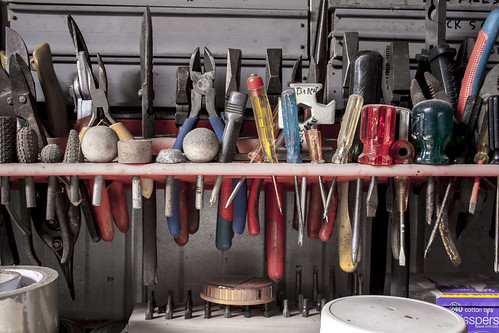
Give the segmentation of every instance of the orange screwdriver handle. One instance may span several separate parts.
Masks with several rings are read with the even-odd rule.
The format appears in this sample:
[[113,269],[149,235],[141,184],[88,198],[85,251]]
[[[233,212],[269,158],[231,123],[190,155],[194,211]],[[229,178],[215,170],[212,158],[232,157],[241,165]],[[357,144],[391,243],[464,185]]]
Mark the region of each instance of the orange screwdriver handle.
[[111,214],[113,219],[116,226],[120,232],[125,233],[129,230],[129,217],[124,188],[123,183],[115,180],[107,187],[109,199],[109,201],[114,203],[111,206]]
[[[107,188],[103,185],[102,187],[101,202],[100,206],[92,206],[92,209],[94,212],[95,217],[102,240],[107,241],[112,241],[114,234],[114,229],[110,202]],[[89,180],[90,189],[93,193],[94,182],[93,178]]]
[[250,188],[248,199],[248,208],[247,212],[248,230],[249,234],[253,236],[257,236],[260,232],[259,209],[259,200],[261,188],[263,183],[263,179],[253,179]]
[[[276,282],[280,281],[284,277],[285,255],[285,247],[284,216],[280,213],[275,192],[272,184],[268,184],[266,191],[266,207],[265,211],[266,241],[266,255],[268,267],[267,269],[269,278]],[[280,199],[283,203],[283,190],[282,185],[278,185]]]
[[331,204],[329,207],[328,211],[329,221],[325,220],[321,227],[319,234],[319,238],[324,242],[328,241],[331,237],[333,231],[334,225],[337,209],[338,202],[337,197],[337,191],[334,191],[332,197]]
[[175,242],[180,246],[183,246],[187,244],[189,238],[188,225],[188,214],[189,214],[187,206],[187,184],[184,182],[180,182],[179,189],[179,213],[181,226],[180,224],[180,233],[178,237],[174,238]]
[[309,205],[307,221],[307,231],[308,237],[312,240],[319,239],[319,232],[321,228],[322,215],[323,211],[323,207],[319,184],[314,182],[311,186],[310,193]]

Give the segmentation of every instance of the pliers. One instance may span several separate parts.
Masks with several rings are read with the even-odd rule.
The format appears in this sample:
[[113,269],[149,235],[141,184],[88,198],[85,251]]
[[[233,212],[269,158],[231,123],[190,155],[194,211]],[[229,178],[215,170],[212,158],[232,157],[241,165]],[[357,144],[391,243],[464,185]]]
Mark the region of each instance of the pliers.
[[[215,102],[215,89],[214,85],[215,75],[215,60],[208,48],[204,47],[204,72],[202,72],[199,47],[191,54],[189,65],[189,72],[192,83],[191,98],[191,109],[188,116],[181,127],[174,143],[173,148],[183,151],[183,141],[186,135],[198,125],[199,121],[199,116],[204,96],[205,107],[208,113],[210,123],[220,142],[223,136],[224,126],[224,122],[217,114]],[[176,179],[174,183],[173,208],[173,216],[167,218],[169,230],[173,237],[177,237],[180,235],[181,227],[179,209],[179,189],[180,181]]]
[[[78,26],[72,17],[68,14],[67,19],[68,29],[74,44],[77,62],[77,75],[73,81],[72,92],[78,120],[90,115],[90,119],[87,125],[81,129],[79,136],[81,141],[87,130],[102,121],[117,133],[121,141],[122,140],[134,139],[132,135],[123,124],[116,122],[111,116],[109,112],[109,105],[107,97],[108,84],[106,71],[100,54],[97,54],[99,73],[98,84],[93,74],[89,53],[83,36]],[[129,221],[124,190],[120,183],[116,183],[112,188],[111,194],[114,194],[113,198],[109,199],[109,195],[106,187],[101,185],[97,181],[93,193],[94,204],[93,208],[102,239],[106,241],[111,241],[114,235],[113,222],[111,216],[114,218],[116,224],[120,230],[124,231],[128,230]],[[85,193],[87,190],[83,182],[79,182],[81,193]],[[110,201],[113,201],[113,209],[111,209]],[[98,192],[102,190],[102,194]]]

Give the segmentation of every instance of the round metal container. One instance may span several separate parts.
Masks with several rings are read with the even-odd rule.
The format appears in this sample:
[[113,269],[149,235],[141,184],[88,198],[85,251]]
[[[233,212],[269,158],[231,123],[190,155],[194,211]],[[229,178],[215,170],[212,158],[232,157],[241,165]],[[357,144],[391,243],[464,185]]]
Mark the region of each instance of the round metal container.
[[21,274],[20,287],[17,289],[0,293],[0,332],[23,332],[54,333],[59,332],[58,301],[58,290],[57,283],[58,273],[54,270],[46,267],[28,266],[4,266],[0,268]]
[[464,319],[457,314],[443,307],[422,301],[400,297],[367,295],[365,296],[353,296],[336,299],[326,304],[321,313],[321,333],[339,332],[346,333],[364,333],[369,332],[402,333],[464,333],[468,331]]
[[273,293],[272,281],[266,279],[260,278],[236,277],[229,277],[217,278],[205,281],[202,288],[201,298],[207,301],[220,304],[229,305],[256,305],[268,303],[274,300],[275,296]]

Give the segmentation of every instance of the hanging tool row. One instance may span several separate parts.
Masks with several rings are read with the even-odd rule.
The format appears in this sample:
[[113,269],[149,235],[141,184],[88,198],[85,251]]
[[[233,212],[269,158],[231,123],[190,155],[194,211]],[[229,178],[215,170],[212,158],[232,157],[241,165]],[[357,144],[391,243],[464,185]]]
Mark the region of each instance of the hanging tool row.
[[[499,10],[493,10],[486,20],[468,61],[465,56],[454,60],[456,50],[447,46],[442,38],[417,55],[418,67],[415,80],[410,81],[408,43],[392,42],[384,58],[390,69],[386,72],[386,87],[382,89],[383,57],[377,51],[358,51],[358,35],[351,33],[344,37],[345,47],[344,98],[346,102],[332,164],[353,162],[376,166],[398,164],[497,163],[499,147],[498,129],[499,69],[497,65],[485,76],[485,66],[499,30]],[[68,136],[65,152],[57,146],[48,144],[44,127],[37,111],[36,97],[28,53],[21,37],[13,29],[6,28],[6,49],[0,72],[2,91],[0,163],[56,163],[111,162],[117,157],[119,163],[150,163],[153,159],[151,139],[155,137],[153,108],[152,27],[150,12],[146,9],[142,26],[141,59],[142,139],[137,141],[123,124],[114,120],[109,111],[106,70],[102,58],[97,53],[98,77],[94,75],[89,53],[82,34],[72,16],[67,17],[68,28],[75,47],[77,73],[71,89],[77,118],[74,131],[62,117],[51,112],[46,122],[47,132],[54,136]],[[289,89],[282,90],[282,50],[267,49],[266,82],[255,73],[246,79],[259,142],[248,156],[251,163],[279,163],[275,149],[286,143],[286,163],[302,163],[301,152],[307,152],[312,163],[324,163],[321,127],[335,123],[335,100],[325,104],[327,26],[319,23],[306,82],[302,83],[301,58],[295,63]],[[128,230],[129,220],[123,183],[116,180],[107,181],[96,175],[89,183],[74,177],[50,177],[46,183],[35,183],[31,176],[19,180],[21,218],[10,205],[8,177],[2,177],[1,195],[3,224],[9,230],[9,216],[20,229],[27,244],[31,244],[31,220],[40,236],[59,259],[73,297],[72,258],[83,215],[93,240],[112,241],[114,233],[113,221],[122,233]],[[177,109],[190,110],[171,148],[160,151],[156,158],[156,163],[211,162],[229,163],[233,161],[248,97],[240,88],[241,50],[228,49],[224,118],[219,117],[215,102],[215,58],[205,46],[202,61],[199,47],[191,54],[188,68],[180,67],[177,73]],[[377,218],[379,191],[377,177],[370,177],[366,200],[363,204],[363,178],[352,183],[338,182],[334,176],[329,183],[320,177],[307,187],[307,176],[294,179],[295,216],[293,226],[298,230],[297,243],[302,246],[306,228],[309,239],[329,240],[338,215],[338,243],[340,266],[346,272],[354,272],[362,258],[362,216]],[[222,175],[217,177],[210,199],[210,205],[218,205],[216,236],[216,247],[223,252],[231,247],[234,233],[243,234],[247,219],[249,235],[259,235],[259,199],[262,186],[266,186],[265,209],[266,256],[269,278],[277,282],[284,277],[284,189],[273,174],[271,185],[255,178],[248,187],[246,178],[226,180]],[[195,186],[183,182],[168,174],[165,184],[165,213],[169,230],[178,245],[184,245],[199,226],[199,212],[203,207],[204,175],[197,176]],[[464,186],[456,177],[448,180],[429,177],[426,188],[427,204],[427,220],[433,227],[426,254],[438,229],[450,259],[456,266],[460,263],[453,232],[449,230],[448,215],[453,191]],[[156,193],[154,181],[142,175],[132,177],[132,208],[142,210],[144,225],[144,285],[154,285],[156,281]],[[392,214],[392,252],[400,266],[407,266],[408,256],[405,218],[411,179],[394,175],[387,185],[387,208]],[[60,86],[48,78],[54,73],[48,44],[44,44],[32,54],[48,107],[57,109]],[[479,205],[480,181],[477,177],[471,192],[468,212],[473,214]],[[205,128],[197,128],[202,107],[206,108],[209,122],[215,133]],[[7,238],[11,251],[5,264],[17,262],[12,236]],[[464,66],[466,70],[460,87],[458,73],[451,68]],[[440,198],[435,194],[435,182],[447,188]],[[25,246],[29,258],[39,263],[32,246]],[[319,17],[323,20],[327,14],[326,1],[322,1]],[[382,103],[381,90],[392,92]],[[495,270],[499,271],[496,253]]]

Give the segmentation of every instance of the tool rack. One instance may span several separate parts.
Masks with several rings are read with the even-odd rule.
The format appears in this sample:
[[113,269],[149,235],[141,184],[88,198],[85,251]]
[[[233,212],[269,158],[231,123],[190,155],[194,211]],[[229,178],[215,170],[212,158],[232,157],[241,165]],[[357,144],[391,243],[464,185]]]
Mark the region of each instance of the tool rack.
[[[167,6],[161,1],[127,0],[111,6],[100,0],[78,3],[55,0],[34,1],[2,1],[2,26],[9,26],[18,31],[25,40],[30,52],[43,42],[48,42],[54,54],[55,68],[63,90],[67,93],[75,73],[74,58],[63,17],[69,13],[78,18],[89,42],[89,49],[102,52],[108,70],[110,103],[114,117],[135,128],[140,120],[140,102],[136,97],[139,81],[139,43],[140,21],[144,6],[149,4],[153,18],[156,127],[161,136],[154,139],[154,150],[173,146],[175,132],[175,68],[188,64],[188,56],[196,46],[209,45],[217,60],[217,107],[222,108],[226,47],[242,48],[243,60],[241,78],[247,78],[252,71],[263,74],[265,48],[283,48],[283,87],[287,86],[292,64],[299,55],[303,56],[305,69],[316,22],[318,0],[267,1],[261,0],[235,1],[169,1]],[[334,175],[341,181],[380,176],[380,183],[395,175],[408,176],[417,181],[423,181],[426,176],[499,177],[499,166],[451,165],[446,166],[402,165],[387,167],[375,167],[357,164],[253,165],[235,162],[229,165],[184,163],[166,166],[157,164],[137,165],[123,165],[115,163],[51,164],[5,164],[0,166],[0,176],[10,176],[14,180],[29,175],[42,183],[48,175],[68,176],[77,174],[85,180],[97,175],[130,183],[133,175],[154,179],[160,188],[166,174],[173,174],[179,179],[194,182],[197,174],[204,174],[208,190],[217,175],[270,179],[271,174],[291,189],[294,175],[308,177],[310,182],[316,182],[319,175],[330,181]],[[126,319],[136,303],[146,302],[146,296],[140,280],[141,223],[136,223],[126,235],[117,234],[113,243],[92,243],[83,226],[76,249],[75,258],[76,301],[69,300],[64,282],[60,283],[60,315],[78,319]],[[206,204],[201,216],[200,229],[184,248],[177,247],[168,233],[164,216],[158,206],[158,283],[154,288],[159,303],[165,302],[167,290],[174,290],[177,302],[182,304],[187,290],[192,289],[196,299],[202,277],[215,272],[265,274],[263,237],[235,236],[232,250],[222,253],[214,248],[216,209]],[[372,49],[384,54],[387,43],[392,40],[410,40],[410,57],[418,53],[424,45],[424,2],[402,0],[386,1],[360,1],[353,4],[346,0],[330,0],[328,4],[331,25],[327,98],[338,100],[337,109],[341,109],[342,37],[344,32],[357,30],[360,36],[359,49]],[[304,272],[303,290],[311,290],[311,272],[313,266],[320,266],[320,290],[327,291],[329,268],[336,265],[335,232],[328,243],[307,240],[301,250],[295,245],[296,233],[291,229],[292,209],[286,210],[286,275],[279,287],[293,298],[294,265],[302,265]],[[435,244],[430,257],[424,265],[419,257],[411,263],[411,269],[445,270],[453,272],[475,270],[488,274],[492,272],[491,241],[484,242],[486,223],[492,213],[490,203],[476,227],[482,231],[463,241],[460,248],[471,247],[480,248],[474,253],[463,253],[463,265],[458,268],[450,266],[440,244]],[[488,12],[498,6],[492,1],[477,2],[452,0],[447,2],[447,37],[452,47],[466,37],[475,37]],[[57,264],[52,254],[37,240],[35,245],[44,264],[56,268]],[[337,280],[334,296],[342,295],[350,278],[338,269],[334,272]],[[424,204],[424,197],[410,194],[411,219],[421,219],[415,211]],[[326,134],[324,140],[326,147],[335,147],[334,134]],[[240,146],[249,150],[254,139],[240,139]],[[496,51],[488,61],[492,64],[499,62],[499,49],[496,44]],[[43,102],[43,94],[36,81],[38,101]],[[422,251],[416,243],[411,250],[411,256]],[[337,125],[332,125],[326,133],[337,133]],[[255,28],[261,39],[250,38]],[[292,192],[286,191],[286,200],[292,200]],[[365,289],[369,284],[369,275],[364,276]],[[244,36],[234,43],[233,34]],[[411,57],[411,72],[416,69]],[[72,102],[67,94],[68,110]],[[162,200],[159,189],[158,202]],[[364,239],[367,248],[371,244]]]

